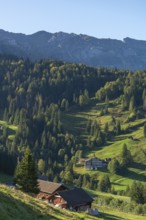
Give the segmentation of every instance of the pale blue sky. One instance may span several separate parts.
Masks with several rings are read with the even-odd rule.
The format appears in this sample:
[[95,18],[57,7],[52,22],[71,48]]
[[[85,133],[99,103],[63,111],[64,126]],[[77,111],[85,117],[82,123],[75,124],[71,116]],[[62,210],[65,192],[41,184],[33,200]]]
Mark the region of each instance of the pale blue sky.
[[85,34],[99,38],[105,38],[122,39],[128,37],[146,40],[146,0],[0,0],[0,28],[8,31],[29,34],[42,30],[44,30],[52,33],[60,31],[71,33],[81,34]]

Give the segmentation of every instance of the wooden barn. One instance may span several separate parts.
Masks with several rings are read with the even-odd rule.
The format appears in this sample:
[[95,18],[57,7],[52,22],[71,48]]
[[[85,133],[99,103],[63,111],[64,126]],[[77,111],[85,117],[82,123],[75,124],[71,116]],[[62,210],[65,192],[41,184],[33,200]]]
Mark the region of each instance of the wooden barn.
[[55,193],[63,190],[68,189],[61,183],[57,183],[48,181],[40,180],[39,178],[38,182],[40,191],[38,195],[37,196],[38,199],[41,199],[47,201],[45,202],[53,203]]
[[53,202],[53,204],[59,207],[64,208],[71,210],[78,211],[84,211],[88,209],[89,208],[91,208],[91,203],[92,205],[93,199],[81,188],[73,188],[75,189],[59,191],[55,194],[55,198]]

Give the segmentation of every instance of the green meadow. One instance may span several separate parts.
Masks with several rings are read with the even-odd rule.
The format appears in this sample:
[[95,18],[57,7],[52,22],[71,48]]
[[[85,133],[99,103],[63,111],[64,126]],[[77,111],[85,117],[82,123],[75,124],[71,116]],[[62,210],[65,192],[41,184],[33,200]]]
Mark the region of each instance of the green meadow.
[[[96,100],[92,99],[92,103],[88,106],[83,108],[76,107],[72,108],[68,113],[62,113],[62,122],[67,130],[77,136],[78,139],[82,141],[84,149],[84,157],[89,158],[95,156],[101,159],[108,158],[118,158],[122,150],[123,144],[126,144],[131,153],[133,157],[133,162],[127,170],[121,175],[113,175],[109,173],[107,169],[100,168],[99,170],[95,171],[88,171],[82,166],[79,167],[75,166],[74,171],[79,174],[84,174],[88,173],[89,175],[94,176],[98,179],[106,173],[109,175],[112,185],[115,190],[124,190],[129,185],[131,185],[134,180],[139,181],[146,183],[146,139],[143,134],[143,126],[146,121],[145,116],[145,112],[141,109],[143,113],[144,117],[140,119],[136,119],[128,122],[127,119],[130,114],[129,111],[123,111],[120,104],[119,105],[118,100],[110,101],[107,114],[100,116],[101,109],[107,104],[101,103],[97,103]],[[86,127],[88,120],[97,120],[103,130],[105,123],[108,123],[110,131],[113,127],[112,122],[112,117],[121,122],[121,127],[124,132],[120,135],[114,137],[110,140],[106,142],[105,146],[95,148],[95,147],[91,148],[87,148],[86,143],[89,136],[86,131]],[[128,132],[125,131],[128,127]]]
[[[56,208],[40,200],[36,199],[31,195],[29,195],[18,190],[12,188],[5,185],[0,184],[0,220],[21,220],[33,220],[31,219],[40,220],[38,219],[45,220],[66,220],[70,219],[77,220],[94,220],[98,219],[113,220],[144,220],[145,218],[144,216],[140,216],[128,213],[121,212],[111,208],[94,204],[93,205],[96,209],[97,207],[100,213],[101,213],[100,216],[92,216],[86,213],[87,212],[77,213],[73,212],[62,209]],[[1,178],[0,183],[3,176],[4,175],[0,174]]]

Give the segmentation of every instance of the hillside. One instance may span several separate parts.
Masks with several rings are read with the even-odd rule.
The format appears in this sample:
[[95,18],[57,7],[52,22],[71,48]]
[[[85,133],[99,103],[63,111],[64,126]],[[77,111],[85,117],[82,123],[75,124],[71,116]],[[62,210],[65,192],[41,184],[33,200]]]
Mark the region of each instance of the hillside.
[[120,220],[134,220],[138,219],[140,220],[144,220],[145,218],[141,216],[129,214],[128,215],[127,213],[125,218],[125,213],[111,209],[107,207],[101,206],[103,207],[99,207],[99,209],[102,213],[102,214],[99,218],[97,217],[92,216],[85,213],[77,213],[52,207],[52,206],[34,198],[20,191],[0,184],[0,220],[6,220],[4,219],[11,220],[18,219],[27,220],[25,219],[32,220],[32,219],[39,220],[39,219],[46,220],[65,220],[69,219],[78,220],[86,220],[90,219],[93,220],[97,219]]
[[[22,219],[27,220],[25,219],[32,220],[32,219],[39,220],[39,219],[46,220],[59,220],[70,219],[79,220],[83,218],[87,220],[89,216],[88,214],[84,213],[80,214],[71,212],[66,210],[63,210],[59,208],[56,208],[53,206],[37,199],[35,199],[34,195],[29,195],[18,190],[11,186],[12,180],[12,176],[5,175],[2,173],[0,173],[0,220],[4,220],[6,219],[11,220],[18,219],[18,220]],[[96,217],[90,216],[90,219],[97,219]]]
[[[18,219],[26,220],[26,219],[30,220],[35,219],[40,219],[45,220],[50,219],[54,220],[65,219],[81,219],[79,216],[73,213],[55,208],[36,199],[15,189],[9,188],[3,185],[0,185],[0,205],[1,203],[0,210],[0,214],[1,212],[0,219],[3,220],[7,219],[9,220]],[[95,218],[90,218],[93,219]]]
[[[116,207],[115,213],[123,211],[139,214],[145,214],[145,201],[144,198],[141,205],[130,202],[130,194],[127,187],[131,186],[135,180],[142,184],[142,190],[146,184],[146,148],[145,144],[146,136],[146,71],[137,71],[133,72],[126,70],[99,68],[99,69],[88,67],[82,64],[72,64],[48,60],[44,60],[34,63],[28,60],[24,60],[9,56],[0,56],[0,154],[0,171],[13,176],[17,161],[23,157],[26,148],[29,146],[38,169],[38,175],[46,175],[50,181],[59,182],[63,182],[71,187],[76,186],[82,187],[90,191],[96,199],[94,205],[100,208],[105,206],[105,213],[114,215],[110,210]],[[83,163],[81,161],[95,156],[101,159],[107,158],[119,164],[114,172],[108,167],[104,167],[91,171],[86,170]],[[99,190],[100,181],[105,175],[111,183],[111,187],[105,191],[107,199]],[[123,149],[126,149],[126,154],[122,154]],[[115,198],[121,200],[112,200],[111,195]],[[107,212],[107,203],[109,209]]]
[[0,54],[8,54],[15,55],[19,57],[28,58],[34,61],[44,59],[55,59],[64,61],[69,62],[78,63],[82,63],[90,66],[99,67],[106,67],[110,68],[115,67],[125,69],[132,69],[130,70],[138,69],[142,69],[146,68],[146,41],[137,40],[128,38],[123,39],[123,41],[119,40],[111,39],[100,39],[93,37],[81,34],[79,35],[71,33],[71,34],[61,32],[55,33],[49,33],[44,31],[40,31],[31,35],[19,34],[7,32],[3,30],[0,30]]
[[[85,65],[70,64],[54,61],[42,61],[34,64],[29,61],[21,60],[11,57],[0,57],[0,78],[1,116],[0,155],[1,163],[0,170],[12,175],[16,165],[17,157],[21,158],[27,145],[31,148],[36,162],[43,160],[45,165],[43,170],[38,170],[48,176],[50,180],[72,182],[74,177],[74,183],[79,178],[79,174],[84,174],[87,172],[82,166],[79,170],[75,165],[79,154],[90,158],[93,154],[102,159],[108,157],[112,158],[115,157],[119,158],[124,142],[131,152],[133,159],[132,167],[128,168],[127,172],[121,175],[110,176],[116,189],[121,188],[125,189],[128,184],[128,178],[138,180],[145,182],[145,137],[143,131],[146,114],[143,105],[146,95],[145,84],[146,86],[145,71],[133,72],[105,68],[97,69],[85,66]],[[93,173],[100,177],[100,171],[90,173]],[[104,172],[108,173],[108,169],[101,173],[101,176]],[[9,161],[11,161],[11,166],[8,165]],[[95,175],[94,179],[99,180]]]
[[[115,102],[111,101],[109,105],[111,106],[108,109],[108,113],[102,116],[99,116],[101,110],[105,104],[103,103],[97,103],[95,100],[93,105],[90,107],[84,107],[84,110],[80,111],[79,109],[72,110],[66,114],[63,113],[62,118],[63,122],[66,126],[66,129],[70,131],[74,134],[78,134],[79,139],[81,139],[86,142],[88,138],[88,133],[86,132],[87,120],[95,120],[100,121],[100,124],[103,130],[104,129],[104,125],[108,122],[110,126],[109,128],[111,131],[113,126],[112,121],[111,114],[116,120],[120,120],[122,129],[128,128],[130,130],[124,134],[123,133],[114,137],[105,143],[104,146],[98,147],[89,147],[85,152],[84,156],[88,158],[95,156],[101,159],[110,158],[118,158],[122,150],[123,144],[127,144],[128,148],[131,152],[134,160],[130,167],[123,173],[120,175],[110,174],[108,170],[101,168],[97,171],[87,171],[82,164],[79,168],[78,166],[74,167],[75,172],[81,175],[89,174],[91,176],[98,179],[106,173],[109,175],[113,186],[115,190],[125,190],[128,185],[131,185],[134,180],[142,182],[146,184],[146,158],[145,154],[146,150],[145,139],[143,133],[143,126],[145,122],[145,113],[143,118],[128,122],[125,122],[129,114],[128,111],[123,112],[120,105]],[[72,125],[71,127],[69,126],[70,122]]]

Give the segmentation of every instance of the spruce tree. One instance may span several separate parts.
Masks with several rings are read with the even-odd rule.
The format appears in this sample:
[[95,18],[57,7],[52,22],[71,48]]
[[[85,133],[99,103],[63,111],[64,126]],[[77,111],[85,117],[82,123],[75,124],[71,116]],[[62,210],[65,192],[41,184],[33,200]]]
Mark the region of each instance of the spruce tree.
[[144,186],[139,182],[134,181],[131,187],[130,193],[131,199],[137,203],[142,204],[144,203],[144,196],[143,191],[144,193]]
[[123,146],[121,154],[121,166],[124,167],[125,167],[130,164],[133,160],[130,150],[127,149],[127,145],[125,144],[123,144]]
[[108,170],[111,172],[109,173],[116,174],[118,173],[120,169],[120,165],[118,160],[117,159],[113,159],[109,162],[108,166]]
[[43,175],[45,170],[45,161],[43,159],[39,159],[38,164],[38,168],[39,172]]
[[35,163],[32,156],[31,150],[28,148],[27,148],[24,155],[22,159],[17,165],[14,178],[14,182],[20,186],[23,191],[36,193],[40,190],[38,188],[37,175],[37,171],[35,165]]
[[116,135],[119,135],[121,132],[121,125],[120,121],[116,121],[116,125],[115,129]]
[[146,203],[146,186],[144,184],[143,189],[143,195],[144,203]]
[[129,111],[132,112],[134,110],[135,106],[135,99],[133,95],[130,100],[129,107]]
[[100,191],[106,192],[110,191],[111,187],[110,179],[109,179],[108,175],[104,175],[100,180],[98,186],[98,187]]

